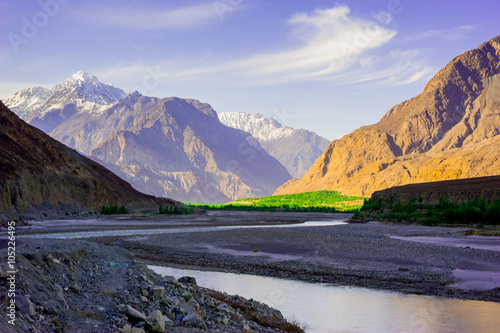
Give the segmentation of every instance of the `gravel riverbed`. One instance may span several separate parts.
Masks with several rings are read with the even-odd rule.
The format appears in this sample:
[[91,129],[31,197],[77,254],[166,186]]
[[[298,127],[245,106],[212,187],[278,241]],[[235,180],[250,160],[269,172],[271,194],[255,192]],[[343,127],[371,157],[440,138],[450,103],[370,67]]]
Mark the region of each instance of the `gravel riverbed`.
[[[500,252],[473,247],[478,238],[463,236],[465,228],[426,227],[418,225],[393,225],[378,223],[368,223],[321,227],[244,229],[209,232],[151,235],[140,237],[100,237],[92,240],[125,248],[152,264],[199,269],[252,274],[315,282],[349,285],[411,293],[493,301],[500,302],[500,281],[492,281],[494,288],[484,290],[456,287],[460,280],[454,273],[458,270],[468,270],[480,276],[482,272],[499,274]],[[443,245],[408,241],[412,236],[453,239],[462,247],[453,246],[453,241]],[[500,245],[500,239],[481,237],[481,247],[486,243],[494,247]]]

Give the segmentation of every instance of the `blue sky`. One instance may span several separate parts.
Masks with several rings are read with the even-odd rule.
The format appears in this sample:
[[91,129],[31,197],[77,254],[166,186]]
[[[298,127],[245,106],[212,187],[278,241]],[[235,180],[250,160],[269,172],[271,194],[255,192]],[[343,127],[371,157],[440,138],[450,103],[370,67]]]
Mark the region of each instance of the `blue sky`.
[[500,1],[474,1],[382,0],[361,1],[209,0],[171,1],[93,0],[0,0],[0,99],[11,97],[14,92],[30,86],[40,85],[49,87],[80,70],[91,72],[103,82],[112,84],[128,92],[136,90],[148,96],[194,98],[211,104],[217,112],[237,111],[262,113],[292,127],[309,129],[331,140],[338,138],[361,126],[377,122],[391,107],[420,93],[428,80],[454,57],[500,34]]

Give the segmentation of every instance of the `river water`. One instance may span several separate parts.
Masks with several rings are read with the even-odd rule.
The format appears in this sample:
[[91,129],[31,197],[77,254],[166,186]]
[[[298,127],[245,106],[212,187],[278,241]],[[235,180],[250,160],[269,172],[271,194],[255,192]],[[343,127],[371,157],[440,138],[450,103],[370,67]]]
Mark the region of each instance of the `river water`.
[[178,278],[182,276],[193,276],[201,286],[260,301],[280,310],[285,318],[297,320],[306,327],[306,332],[317,333],[370,333],[436,332],[498,333],[500,326],[500,303],[462,300],[439,297],[413,295],[387,291],[381,291],[355,287],[336,286],[325,284],[317,284],[251,275],[187,270],[158,266],[148,266],[160,275],[172,275]]
[[348,223],[339,220],[331,220],[327,221],[311,221],[302,223],[290,224],[268,225],[249,225],[227,226],[203,227],[162,228],[148,229],[103,230],[95,231],[68,232],[35,234],[22,235],[22,237],[29,238],[50,238],[57,239],[80,238],[119,236],[146,235],[167,234],[179,233],[202,232],[219,231],[241,229],[264,228],[290,228],[303,227],[330,226],[343,225]]

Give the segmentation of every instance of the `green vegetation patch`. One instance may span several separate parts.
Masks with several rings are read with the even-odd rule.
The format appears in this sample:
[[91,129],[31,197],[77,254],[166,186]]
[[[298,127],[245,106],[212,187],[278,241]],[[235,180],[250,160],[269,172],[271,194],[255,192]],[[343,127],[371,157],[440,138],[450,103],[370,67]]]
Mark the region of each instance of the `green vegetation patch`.
[[325,191],[308,192],[295,194],[280,195],[258,198],[242,199],[226,204],[206,204],[186,203],[187,206],[200,208],[210,210],[224,210],[247,211],[274,211],[297,212],[354,212],[359,210],[366,198],[362,197],[351,197],[342,195],[337,191]]
[[128,214],[128,212],[124,205],[120,206],[107,206],[105,205],[101,207],[101,209],[100,213],[103,215],[107,215],[124,214]]
[[175,215],[182,214],[190,214],[194,213],[194,208],[190,207],[169,206],[164,207],[162,206],[161,206],[159,208],[159,214],[177,214]]
[[438,204],[427,204],[423,203],[422,197],[420,196],[403,203],[399,201],[394,202],[392,197],[385,201],[378,199],[374,200],[370,199],[365,201],[359,212],[355,213],[354,220],[374,220],[396,222],[417,222],[426,225],[466,225],[473,224],[481,226],[484,225],[500,225],[500,199],[492,200],[486,200],[482,198],[477,198],[457,203],[440,198]]

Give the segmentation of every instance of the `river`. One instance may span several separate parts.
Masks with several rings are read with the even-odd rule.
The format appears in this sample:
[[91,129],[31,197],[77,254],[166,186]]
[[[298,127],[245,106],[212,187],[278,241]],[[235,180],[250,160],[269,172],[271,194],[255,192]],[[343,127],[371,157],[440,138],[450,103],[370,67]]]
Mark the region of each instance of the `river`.
[[412,332],[466,332],[497,333],[500,326],[500,303],[453,299],[440,297],[415,295],[353,287],[337,286],[325,284],[317,284],[251,275],[189,270],[158,266],[148,266],[160,275],[172,275],[178,278],[182,276],[194,276],[200,286],[242,296],[246,298],[260,301],[280,310],[287,319],[295,319],[305,326],[308,333],[355,333],[368,332],[373,333]]

